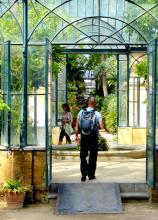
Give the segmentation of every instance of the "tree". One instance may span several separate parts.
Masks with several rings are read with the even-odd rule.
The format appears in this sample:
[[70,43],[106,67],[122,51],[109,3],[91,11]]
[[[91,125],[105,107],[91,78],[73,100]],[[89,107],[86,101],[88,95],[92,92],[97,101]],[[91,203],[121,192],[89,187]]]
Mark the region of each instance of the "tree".
[[67,73],[68,91],[68,101],[70,105],[72,110],[73,118],[77,118],[76,117],[79,111],[84,105],[85,101],[84,98],[85,84],[83,76],[84,76],[85,64],[87,61],[86,62],[86,57],[82,55],[76,55],[78,54],[72,55],[71,54],[67,56]]
[[137,75],[138,76],[144,78],[144,83],[146,83],[147,77],[147,56],[145,56],[142,60],[135,65],[135,72]]
[[108,87],[110,86],[114,86],[117,80],[116,71],[116,60],[114,56],[111,56],[101,60],[103,61],[99,63],[100,64],[96,66],[95,70],[96,74],[96,78],[99,83],[100,81],[100,85],[102,85],[102,88],[104,97],[108,96]]

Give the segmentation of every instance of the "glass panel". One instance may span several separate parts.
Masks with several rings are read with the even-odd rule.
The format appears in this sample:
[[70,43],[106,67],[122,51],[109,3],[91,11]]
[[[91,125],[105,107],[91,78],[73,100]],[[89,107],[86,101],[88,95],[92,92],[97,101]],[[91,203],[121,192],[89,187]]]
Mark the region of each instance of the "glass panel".
[[15,146],[20,145],[20,122],[21,106],[21,95],[19,94],[14,94],[14,92],[11,96],[11,145]]
[[[150,42],[152,38],[153,39],[157,38],[158,36],[157,32],[158,24],[152,16],[148,14],[146,14],[144,15],[135,21],[130,24],[135,27],[145,38],[148,41],[146,42]],[[148,26],[148,29],[146,29],[146,26]]]
[[46,87],[45,80],[45,47],[43,46],[29,46],[28,49],[28,64],[29,62],[28,69],[28,113],[27,134],[28,132],[27,143],[29,145],[40,145],[44,146],[45,144],[45,85]]
[[[87,35],[103,35],[102,30],[98,26],[102,26],[103,21],[112,28],[113,31],[117,36],[119,32],[120,37],[113,36],[117,39],[127,43],[145,43],[146,40],[150,40],[154,38],[157,34],[158,22],[156,19],[157,14],[156,14],[158,6],[154,6],[154,1],[137,1],[138,4],[135,4],[135,1],[113,0],[106,0],[108,1],[100,0],[81,0],[63,1],[59,0],[49,1],[40,0],[29,4],[29,14],[30,16],[34,15],[35,21],[29,21],[29,25],[31,30],[35,27],[35,23],[40,21],[40,20],[49,10],[53,10],[45,17],[37,27],[34,32],[31,40],[41,40],[47,37],[55,43],[71,43],[77,42],[81,39]],[[114,43],[113,38],[111,38],[111,34],[109,30],[104,31],[104,35],[108,35],[109,39],[108,43]],[[88,20],[92,21],[90,25],[91,27],[86,26]],[[94,28],[93,24],[94,20],[98,28]],[[62,31],[63,27],[67,27],[65,26],[69,25],[64,32]],[[57,38],[54,36],[61,31],[61,32]],[[95,39],[98,43],[100,39],[96,37]],[[82,25],[79,24],[82,22]],[[96,16],[93,18],[91,17]],[[71,24],[69,23],[74,22]],[[94,41],[91,42],[95,43]]]
[[138,77],[131,77],[129,81],[129,104],[130,102],[129,107],[129,126],[138,126],[140,125],[139,121],[139,117],[140,111],[139,112],[140,106],[140,81]]
[[17,94],[21,94],[22,90],[22,46],[14,45],[12,45],[11,48],[11,90],[12,94],[16,95]]
[[119,55],[118,63],[119,67],[119,89],[118,93],[119,99],[119,126],[127,126],[128,124],[128,113],[127,115],[128,109],[128,78],[127,61],[127,55]]
[[22,46],[14,45],[12,45],[11,48],[11,145],[20,145],[20,124],[21,106],[21,102],[22,84]]
[[[16,0],[15,2],[14,0],[15,4],[13,4],[13,1],[5,1],[4,3],[0,4],[0,9],[2,4],[3,6],[1,7],[5,7],[5,14],[4,11],[0,13],[0,14],[3,13],[3,15],[4,16],[0,17],[0,31],[3,36],[3,37],[5,41],[10,40],[11,40],[12,43],[22,43],[22,4],[19,4]],[[9,11],[9,9],[8,7],[10,6],[13,5]]]
[[[158,36],[157,30],[158,28],[158,18],[157,14],[158,6],[156,0],[152,1],[142,0],[133,1],[115,0],[76,0],[67,1],[63,0],[37,0],[32,1],[28,1],[28,27],[29,37],[32,42],[39,41],[44,41],[47,37],[55,43],[60,42],[64,43],[67,42],[75,42],[87,35],[91,33],[98,35],[102,34],[99,27],[103,20],[108,25],[112,27],[113,31],[118,32],[124,42],[129,43],[145,43],[145,40],[150,41]],[[0,39],[3,41],[10,40],[14,43],[22,43],[23,2],[21,1],[15,1],[2,1],[0,4]],[[92,20],[91,27],[93,26],[93,21],[99,25],[97,30],[93,32],[89,27],[84,27],[84,31],[81,26],[80,32],[78,26],[80,23],[82,18],[82,23],[86,23],[89,19]],[[60,37],[54,38],[66,25],[72,26],[61,33]],[[111,38],[111,33],[107,31],[107,34],[104,30],[104,35],[108,35],[109,39],[109,43],[113,44],[113,38]],[[100,39],[96,37],[97,43],[98,43]],[[76,23],[69,24],[74,21]],[[79,31],[77,35],[75,33]],[[64,36],[66,36],[66,41],[64,37]]]
[[[3,102],[7,104],[9,108],[10,108],[11,101],[10,98],[10,42],[7,42],[2,45],[2,94]],[[2,125],[1,140],[1,144],[6,147],[9,147],[10,145],[10,110],[11,109],[4,109],[2,113]]]
[[3,45],[2,56],[2,89],[3,99],[6,104],[8,104],[9,109],[4,111],[2,115],[2,144],[6,146],[10,146],[14,145],[18,146],[20,143],[20,124],[21,102],[21,85],[22,57],[22,47],[16,45],[12,45],[8,42]]
[[57,99],[56,101],[57,97],[57,83],[56,76],[53,75],[52,78],[52,126],[56,126],[57,124]]
[[35,1],[34,5],[32,1],[28,1],[28,18],[34,18],[32,19],[28,19],[28,30],[29,34],[32,34],[32,32],[36,25],[41,21],[41,22],[38,27],[38,34],[37,36],[35,32],[36,38],[38,40],[40,40],[44,34],[44,31],[46,27],[45,22],[45,20],[43,21],[40,20],[50,11],[41,5],[36,3]]
[[156,74],[156,63],[157,58],[156,47],[157,41],[154,41],[150,43],[148,49],[148,83],[148,100],[147,125],[147,170],[147,183],[152,187],[156,186],[155,185],[155,142],[156,142],[155,138],[155,134],[157,134],[156,123],[156,112],[155,112],[157,108],[155,104],[156,104],[155,88]]
[[[61,119],[62,117],[63,112],[62,105],[62,104],[66,103],[66,69],[63,65],[63,69],[58,75],[58,87],[57,85],[58,91],[57,90],[58,94],[57,97],[58,95],[58,119]],[[59,123],[58,123],[59,125],[61,124]]]

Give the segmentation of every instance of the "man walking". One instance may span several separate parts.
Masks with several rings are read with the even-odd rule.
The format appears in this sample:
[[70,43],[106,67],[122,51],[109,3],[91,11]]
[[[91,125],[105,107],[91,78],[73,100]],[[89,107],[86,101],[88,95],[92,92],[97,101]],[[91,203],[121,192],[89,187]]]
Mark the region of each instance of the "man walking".
[[[80,154],[81,166],[80,164],[81,173],[82,177],[81,178],[82,183],[86,180],[86,176],[88,176],[90,181],[96,178],[95,175],[97,158],[98,148],[98,128],[102,129],[104,128],[101,114],[97,111],[95,110],[96,106],[96,101],[95,97],[90,97],[88,100],[88,107],[80,111],[77,118],[75,134],[76,138],[76,142],[78,142],[78,136],[79,132],[81,136],[80,145],[81,145]],[[87,163],[87,158],[89,152],[89,160]]]

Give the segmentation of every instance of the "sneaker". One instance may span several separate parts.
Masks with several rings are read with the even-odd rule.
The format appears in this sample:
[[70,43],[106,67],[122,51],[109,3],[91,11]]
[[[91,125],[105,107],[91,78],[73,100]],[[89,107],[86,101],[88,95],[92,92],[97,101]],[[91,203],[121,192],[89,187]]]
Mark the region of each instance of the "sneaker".
[[84,175],[81,177],[81,181],[84,182],[86,181],[86,175]]
[[82,174],[81,180],[82,182],[86,181],[86,177],[88,174],[87,170],[83,176]]
[[97,178],[95,176],[91,176],[90,178],[89,176],[89,180],[93,180]]

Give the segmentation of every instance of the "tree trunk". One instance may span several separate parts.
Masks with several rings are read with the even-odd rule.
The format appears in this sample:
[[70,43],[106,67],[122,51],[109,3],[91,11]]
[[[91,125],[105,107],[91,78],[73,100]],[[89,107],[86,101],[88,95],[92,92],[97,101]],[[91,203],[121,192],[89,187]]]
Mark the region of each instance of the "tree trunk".
[[103,73],[102,76],[102,84],[104,97],[108,96],[108,85],[106,77],[106,73]]

